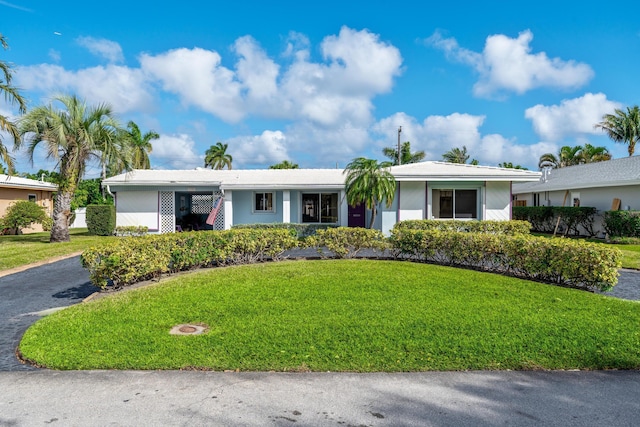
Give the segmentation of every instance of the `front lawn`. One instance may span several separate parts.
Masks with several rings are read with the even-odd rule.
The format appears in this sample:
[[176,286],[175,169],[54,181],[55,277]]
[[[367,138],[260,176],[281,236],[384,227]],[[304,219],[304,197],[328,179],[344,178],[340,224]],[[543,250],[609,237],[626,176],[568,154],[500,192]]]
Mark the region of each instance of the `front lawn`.
[[[585,292],[485,273],[417,263],[367,260],[327,260],[323,261],[292,261],[213,269],[171,278],[151,287],[124,292],[69,308],[40,320],[26,332],[20,346],[21,354],[40,365],[56,369],[199,369],[254,371],[397,371],[519,369],[640,369],[640,304]],[[180,336],[168,334],[173,326],[186,323],[207,325],[210,329],[204,335]]]
[[53,244],[49,243],[50,233],[45,232],[21,235],[0,235],[0,271],[41,261],[82,251],[87,248],[112,237],[99,236],[89,235],[86,228],[82,229],[71,229],[70,234],[71,242],[57,243]]

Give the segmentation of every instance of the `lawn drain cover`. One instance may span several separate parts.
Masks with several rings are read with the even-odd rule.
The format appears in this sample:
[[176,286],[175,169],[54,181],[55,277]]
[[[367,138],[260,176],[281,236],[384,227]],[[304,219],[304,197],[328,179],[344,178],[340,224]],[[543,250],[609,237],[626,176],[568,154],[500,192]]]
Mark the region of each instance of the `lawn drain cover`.
[[170,330],[170,334],[175,335],[199,335],[205,333],[208,329],[207,325],[199,324],[181,324],[175,326]]

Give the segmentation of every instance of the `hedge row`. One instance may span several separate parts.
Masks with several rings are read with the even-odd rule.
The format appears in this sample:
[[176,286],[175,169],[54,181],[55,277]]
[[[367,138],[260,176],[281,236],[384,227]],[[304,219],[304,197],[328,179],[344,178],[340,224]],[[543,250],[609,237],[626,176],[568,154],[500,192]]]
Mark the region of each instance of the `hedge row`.
[[116,289],[142,281],[158,277],[164,273],[174,272],[211,266],[259,262],[268,259],[276,259],[286,250],[297,247],[298,240],[295,234],[288,230],[255,230],[206,231],[152,235],[119,239],[118,241],[85,250],[81,257],[82,265],[89,270],[91,283],[103,289],[110,286]]
[[[594,221],[597,210],[593,207],[570,207],[548,206],[516,207],[514,206],[512,211],[514,220],[521,220],[530,222],[533,231],[548,233],[553,233],[556,229],[557,223],[565,236],[569,234],[576,235],[584,233],[593,237],[596,233],[594,230]],[[560,218],[560,222],[558,224],[558,218]]]
[[640,237],[640,211],[608,211],[604,213],[604,227],[606,232],[612,237]]
[[501,221],[471,221],[449,220],[406,220],[398,223],[394,226],[394,230],[432,230],[481,233],[502,234],[512,235],[517,234],[529,234],[531,229],[531,224],[527,221],[523,220]]
[[621,266],[621,255],[619,251],[594,243],[570,239],[557,239],[524,235],[503,235],[475,233],[448,232],[437,230],[408,230],[396,229],[392,231],[391,243],[398,256],[441,264],[478,269],[484,271],[500,273],[526,279],[542,281],[570,287],[605,291],[611,289],[617,282],[618,270]]
[[89,234],[103,236],[109,236],[113,235],[116,224],[116,213],[115,206],[111,205],[88,205],[86,208],[86,221]]
[[277,229],[294,230],[299,238],[305,238],[314,235],[317,231],[336,227],[335,225],[325,224],[310,224],[288,223],[257,223],[255,224],[244,224],[232,226],[232,229]]
[[388,241],[384,236],[381,231],[373,229],[341,227],[322,230],[317,230],[316,234],[305,239],[304,246],[316,248],[319,254],[323,257],[327,257],[332,255],[338,258],[352,258],[358,255],[363,250],[371,250],[373,253],[386,250],[390,248]]

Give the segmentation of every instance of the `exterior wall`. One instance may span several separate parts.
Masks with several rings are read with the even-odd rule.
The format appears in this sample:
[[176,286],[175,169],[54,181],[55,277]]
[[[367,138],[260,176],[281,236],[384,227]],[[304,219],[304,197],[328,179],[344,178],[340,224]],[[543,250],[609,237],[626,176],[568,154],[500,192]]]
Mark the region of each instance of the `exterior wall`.
[[425,218],[426,202],[426,182],[401,182],[400,201],[399,199],[400,205],[399,217],[400,221],[407,220],[420,220]]
[[116,226],[147,226],[150,231],[159,230],[159,191],[121,191],[117,193],[116,202]]
[[[254,212],[254,196],[255,192],[251,191],[245,191],[233,190],[233,225],[244,224],[267,223],[279,223],[283,222],[283,195],[282,191],[276,191],[274,203],[275,212],[271,213]],[[260,192],[269,192],[268,190]]]
[[[53,207],[53,192],[45,190],[21,189],[8,188],[0,187],[0,217],[4,216],[8,208],[13,202],[21,200],[29,200],[29,195],[35,195],[37,204],[45,208],[48,216],[52,217]],[[41,232],[43,230],[41,224],[35,224],[29,228],[22,229],[23,233]]]
[[485,213],[483,218],[487,220],[494,220],[505,221],[510,219],[511,215],[511,190],[510,182],[487,182],[485,189],[485,198],[484,202],[485,206]]
[[[486,191],[485,182],[443,181],[429,181],[427,185],[427,210],[425,219],[438,219],[436,214],[440,209],[438,197],[433,197],[433,190],[447,190],[451,189],[458,190],[469,190],[473,189],[477,190],[477,220],[485,220],[486,211],[486,200],[485,202]],[[505,197],[509,199],[511,195],[510,191],[509,182],[497,182],[491,184],[506,184],[502,190],[497,185],[495,188],[495,194],[491,197],[499,198],[501,190],[506,193]]]
[[86,217],[86,207],[82,207],[75,210],[74,215],[75,213],[75,218],[73,222],[70,226],[70,228],[87,228]]

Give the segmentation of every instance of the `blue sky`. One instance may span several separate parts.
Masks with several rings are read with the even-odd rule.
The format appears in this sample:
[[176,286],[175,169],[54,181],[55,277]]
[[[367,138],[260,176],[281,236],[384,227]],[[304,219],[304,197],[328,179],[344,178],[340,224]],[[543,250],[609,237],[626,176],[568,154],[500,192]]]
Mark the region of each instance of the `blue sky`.
[[[637,2],[622,0],[610,6],[590,1],[486,2],[326,1],[319,2],[265,1],[181,3],[158,1],[151,7],[139,2],[116,0],[106,3],[68,1],[0,0],[1,31],[11,45],[0,57],[15,66],[15,82],[32,106],[46,104],[57,93],[77,94],[89,103],[110,103],[123,123],[133,119],[144,131],[154,129],[162,137],[153,143],[152,167],[156,169],[187,169],[202,166],[205,149],[219,141],[228,144],[235,168],[263,168],[287,158],[303,167],[343,168],[352,158],[362,156],[383,159],[381,149],[397,144],[398,126],[402,126],[401,141],[410,140],[414,150],[425,150],[428,160],[441,160],[444,151],[465,145],[472,156],[486,166],[508,161],[535,169],[540,154],[557,151],[563,145],[591,144],[608,147],[615,158],[627,155],[625,145],[615,144],[592,126],[606,113],[639,103],[638,67],[640,58],[640,28]],[[18,152],[17,170],[28,171],[54,167],[38,152],[33,166]],[[0,111],[15,115],[10,106],[0,102]],[[88,174],[98,173],[95,165]]]

